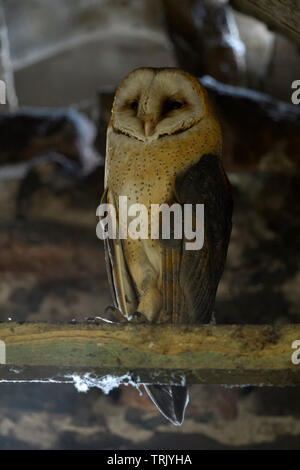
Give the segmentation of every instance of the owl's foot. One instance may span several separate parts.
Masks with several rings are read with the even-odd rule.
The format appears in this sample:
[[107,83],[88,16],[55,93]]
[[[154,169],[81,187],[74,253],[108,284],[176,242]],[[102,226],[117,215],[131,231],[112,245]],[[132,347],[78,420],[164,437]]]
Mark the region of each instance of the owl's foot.
[[148,321],[147,319],[141,312],[137,311],[132,314],[131,322],[134,323],[146,323]]
[[104,313],[97,317],[99,319],[103,321],[103,322],[112,323],[123,323],[128,321],[126,319],[120,310],[115,307],[111,306],[107,306],[104,312]]

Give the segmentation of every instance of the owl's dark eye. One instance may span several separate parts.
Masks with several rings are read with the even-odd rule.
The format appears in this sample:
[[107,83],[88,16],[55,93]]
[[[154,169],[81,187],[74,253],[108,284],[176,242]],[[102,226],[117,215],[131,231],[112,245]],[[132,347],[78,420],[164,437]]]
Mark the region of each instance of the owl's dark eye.
[[130,108],[135,111],[137,111],[138,105],[138,101],[136,100],[132,101],[130,104]]
[[177,110],[183,107],[183,103],[175,100],[166,100],[163,106],[163,114],[168,114],[166,113],[170,112],[174,110]]
[[179,109],[183,106],[181,102],[177,101],[172,101],[171,103],[170,101],[169,107],[171,110],[175,110]]

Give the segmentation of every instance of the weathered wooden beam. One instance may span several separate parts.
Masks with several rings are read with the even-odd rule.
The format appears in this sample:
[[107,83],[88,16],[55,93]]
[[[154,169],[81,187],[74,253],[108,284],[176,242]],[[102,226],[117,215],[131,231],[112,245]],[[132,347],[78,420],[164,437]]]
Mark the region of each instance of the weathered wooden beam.
[[300,385],[300,366],[292,364],[292,343],[300,337],[300,324],[280,326],[262,325],[203,325],[195,326],[112,324],[71,324],[27,323],[21,324],[11,322],[0,324],[0,340],[6,344],[6,364],[0,366],[0,381],[73,381],[75,377],[90,377],[96,385],[106,376],[123,377],[125,381],[132,380],[138,383],[198,383],[238,385],[248,384],[259,385]]
[[291,39],[300,43],[300,0],[231,0],[231,1],[232,6],[244,13],[253,16],[267,24],[272,29],[274,29],[286,35]]

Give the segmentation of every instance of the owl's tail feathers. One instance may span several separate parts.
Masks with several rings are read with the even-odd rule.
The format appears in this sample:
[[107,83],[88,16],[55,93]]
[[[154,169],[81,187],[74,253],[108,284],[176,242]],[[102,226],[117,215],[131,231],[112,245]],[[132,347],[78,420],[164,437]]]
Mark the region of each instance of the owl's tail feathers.
[[181,386],[144,385],[145,390],[150,398],[162,414],[164,416],[174,424],[179,426],[183,423],[185,410],[189,400],[189,395],[187,387]]

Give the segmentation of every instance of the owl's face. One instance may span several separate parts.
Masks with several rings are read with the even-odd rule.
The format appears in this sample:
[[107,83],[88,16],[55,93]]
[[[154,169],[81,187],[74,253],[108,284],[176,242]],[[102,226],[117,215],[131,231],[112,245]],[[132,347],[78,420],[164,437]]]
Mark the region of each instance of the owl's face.
[[168,136],[185,132],[199,122],[205,114],[206,107],[203,88],[194,77],[187,73],[177,69],[162,69],[142,68],[133,71],[124,79],[117,90],[112,111],[112,117],[111,124],[115,131],[144,142],[153,141]]

